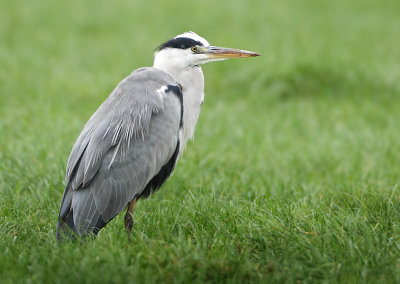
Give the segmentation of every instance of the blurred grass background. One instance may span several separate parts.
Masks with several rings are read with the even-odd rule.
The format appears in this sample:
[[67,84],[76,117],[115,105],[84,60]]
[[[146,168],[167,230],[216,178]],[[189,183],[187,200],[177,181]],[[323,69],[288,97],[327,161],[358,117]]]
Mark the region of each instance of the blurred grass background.
[[[0,0],[0,276],[3,283],[74,282],[84,283],[105,282],[241,282],[245,281],[310,283],[318,281],[345,282],[400,282],[399,218],[400,102],[400,2],[396,0],[370,1],[355,0],[321,1],[312,0],[292,1],[128,1],[12,1]],[[258,51],[263,57],[214,63],[205,66],[206,98],[196,132],[195,143],[190,143],[173,176],[159,192],[136,207],[133,241],[127,242],[121,215],[108,225],[94,241],[57,245],[55,238],[55,227],[64,185],[65,166],[70,150],[85,122],[122,78],[138,67],[152,65],[154,48],[170,38],[187,30],[193,30],[206,38],[211,44]]]

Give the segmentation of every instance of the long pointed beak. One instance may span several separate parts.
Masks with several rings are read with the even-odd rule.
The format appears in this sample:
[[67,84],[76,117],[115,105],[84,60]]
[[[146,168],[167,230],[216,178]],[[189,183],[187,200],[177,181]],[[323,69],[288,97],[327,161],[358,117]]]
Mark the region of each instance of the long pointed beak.
[[220,59],[224,59],[242,57],[250,57],[261,56],[258,53],[244,50],[235,49],[220,47],[213,46],[209,46],[202,52],[206,54],[211,58]]

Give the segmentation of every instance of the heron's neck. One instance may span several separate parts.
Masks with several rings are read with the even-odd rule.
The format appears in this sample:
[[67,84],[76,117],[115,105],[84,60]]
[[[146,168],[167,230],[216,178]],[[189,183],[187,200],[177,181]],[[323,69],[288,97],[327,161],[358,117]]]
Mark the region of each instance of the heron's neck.
[[164,71],[170,74],[182,88],[184,112],[183,113],[183,125],[181,141],[182,150],[186,144],[187,140],[192,139],[194,134],[194,130],[199,116],[201,106],[204,99],[204,76],[201,67],[197,66],[189,67],[191,66],[182,66],[181,64],[173,62],[158,61],[156,56],[153,67]]

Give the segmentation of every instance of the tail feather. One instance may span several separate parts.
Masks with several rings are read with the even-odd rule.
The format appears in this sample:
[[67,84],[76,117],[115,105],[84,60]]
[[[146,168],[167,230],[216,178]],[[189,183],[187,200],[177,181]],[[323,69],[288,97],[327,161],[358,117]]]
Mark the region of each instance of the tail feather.
[[60,209],[56,232],[56,236],[59,241],[65,240],[73,240],[79,237],[85,237],[91,234],[97,235],[98,233],[112,218],[106,222],[102,219],[104,218],[97,208],[92,194],[88,191],[85,192],[72,190],[70,181],[66,187],[61,204]]
[[64,218],[59,217],[57,224],[56,236],[59,241],[66,240],[75,240],[79,236],[85,237],[91,234],[91,233],[96,236],[101,229],[108,224],[104,221],[101,215],[99,215],[96,222],[94,226],[90,227],[84,232],[80,234],[75,226],[74,219],[73,208]]
[[76,239],[77,233],[73,219],[73,211],[71,208],[71,211],[63,218],[60,216],[57,223],[56,236],[59,241],[63,240],[64,239],[72,240]]

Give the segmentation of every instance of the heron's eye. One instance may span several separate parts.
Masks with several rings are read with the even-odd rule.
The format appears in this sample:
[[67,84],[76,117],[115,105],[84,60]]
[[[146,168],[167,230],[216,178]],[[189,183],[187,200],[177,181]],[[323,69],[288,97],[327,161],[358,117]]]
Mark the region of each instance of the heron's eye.
[[196,46],[192,46],[194,47],[191,47],[191,51],[194,53],[197,53],[198,49]]

